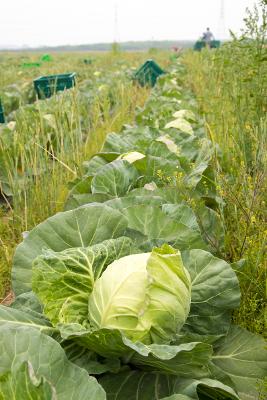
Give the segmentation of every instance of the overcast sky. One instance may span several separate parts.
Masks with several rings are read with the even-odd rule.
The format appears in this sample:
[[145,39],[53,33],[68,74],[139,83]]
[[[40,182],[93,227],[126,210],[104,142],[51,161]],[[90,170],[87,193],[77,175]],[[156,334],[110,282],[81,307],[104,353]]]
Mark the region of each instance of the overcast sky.
[[[121,41],[136,40],[197,39],[208,25],[216,36],[219,36],[220,24],[220,10],[221,0],[0,0],[0,45],[6,45],[19,46],[23,45],[36,46],[40,45],[81,44],[104,42],[111,42],[115,39]],[[230,28],[237,33],[241,29],[246,7],[251,7],[256,0],[224,0],[225,6],[225,33]],[[117,25],[115,22],[117,13]]]

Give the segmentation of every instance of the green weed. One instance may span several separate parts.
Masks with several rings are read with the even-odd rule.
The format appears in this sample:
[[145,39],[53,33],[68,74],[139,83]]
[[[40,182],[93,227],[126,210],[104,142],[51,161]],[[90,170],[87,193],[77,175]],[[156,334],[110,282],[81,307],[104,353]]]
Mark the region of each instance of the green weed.
[[240,308],[235,312],[233,318],[236,323],[256,333],[263,334],[265,325],[264,315],[266,304],[265,284],[266,280],[266,245],[267,241],[266,220],[267,160],[267,99],[266,95],[267,85],[267,58],[266,37],[267,15],[266,4],[260,8],[248,13],[243,34],[239,39],[233,35],[233,40],[217,51],[204,50],[200,53],[188,52],[183,59],[188,71],[187,80],[197,97],[200,112],[206,120],[207,131],[213,143],[218,143],[222,151],[218,153],[216,178],[218,187],[225,202],[224,213],[225,218],[227,259],[233,263],[241,258],[246,260],[243,268],[238,272],[242,294],[242,300]]

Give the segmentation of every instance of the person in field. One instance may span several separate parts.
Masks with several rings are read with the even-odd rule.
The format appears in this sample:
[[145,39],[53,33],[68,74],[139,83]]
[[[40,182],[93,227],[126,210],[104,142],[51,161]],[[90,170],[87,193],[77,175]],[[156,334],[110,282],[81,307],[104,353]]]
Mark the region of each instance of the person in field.
[[211,41],[214,40],[214,36],[212,32],[211,32],[209,27],[205,30],[207,31],[203,33],[202,39],[206,44],[207,47],[211,47]]

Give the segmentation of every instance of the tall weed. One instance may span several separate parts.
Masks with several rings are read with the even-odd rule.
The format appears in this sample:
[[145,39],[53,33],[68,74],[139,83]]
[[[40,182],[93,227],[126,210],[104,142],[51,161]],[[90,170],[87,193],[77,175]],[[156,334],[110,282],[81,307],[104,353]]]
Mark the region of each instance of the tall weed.
[[225,201],[224,213],[225,217],[227,259],[234,263],[243,258],[246,262],[238,265],[238,273],[243,296],[240,308],[233,316],[234,320],[239,324],[254,332],[263,334],[264,326],[266,267],[266,245],[267,241],[266,218],[267,212],[266,203],[267,181],[267,48],[266,44],[267,34],[267,7],[266,2],[261,2],[251,11],[247,10],[247,16],[244,21],[245,26],[241,36],[237,37],[232,32],[232,40],[224,45],[217,51],[204,50],[200,53],[188,52],[183,59],[188,71],[188,84],[196,94],[199,105],[199,110],[206,120],[207,131],[211,139],[220,146],[221,152],[215,161],[217,166],[217,184]]

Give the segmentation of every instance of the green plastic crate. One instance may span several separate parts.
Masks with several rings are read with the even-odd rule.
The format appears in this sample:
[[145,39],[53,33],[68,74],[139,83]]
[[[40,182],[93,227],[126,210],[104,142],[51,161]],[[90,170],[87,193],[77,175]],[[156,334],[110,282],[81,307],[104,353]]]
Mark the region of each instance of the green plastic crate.
[[53,61],[53,57],[49,54],[43,54],[40,58],[41,61],[44,62],[49,62]]
[[41,62],[26,62],[22,64],[21,67],[25,68],[40,67],[42,65]]
[[[196,42],[194,46],[194,50],[199,51],[200,51],[204,48],[206,47],[206,42],[201,40],[200,40]],[[210,42],[210,48],[214,49],[215,48],[219,48],[221,43],[219,40],[214,40]]]
[[69,74],[64,74],[45,76],[40,77],[34,80],[34,87],[39,99],[48,98],[52,96],[54,94],[59,91],[62,91],[71,88],[75,86],[75,79],[76,73],[67,73]]
[[153,87],[156,84],[157,78],[161,75],[165,73],[155,61],[151,59],[149,59],[136,71],[133,78],[136,81],[143,87],[145,86],[149,86]]
[[5,123],[5,119],[4,112],[1,101],[0,99],[0,123]]

